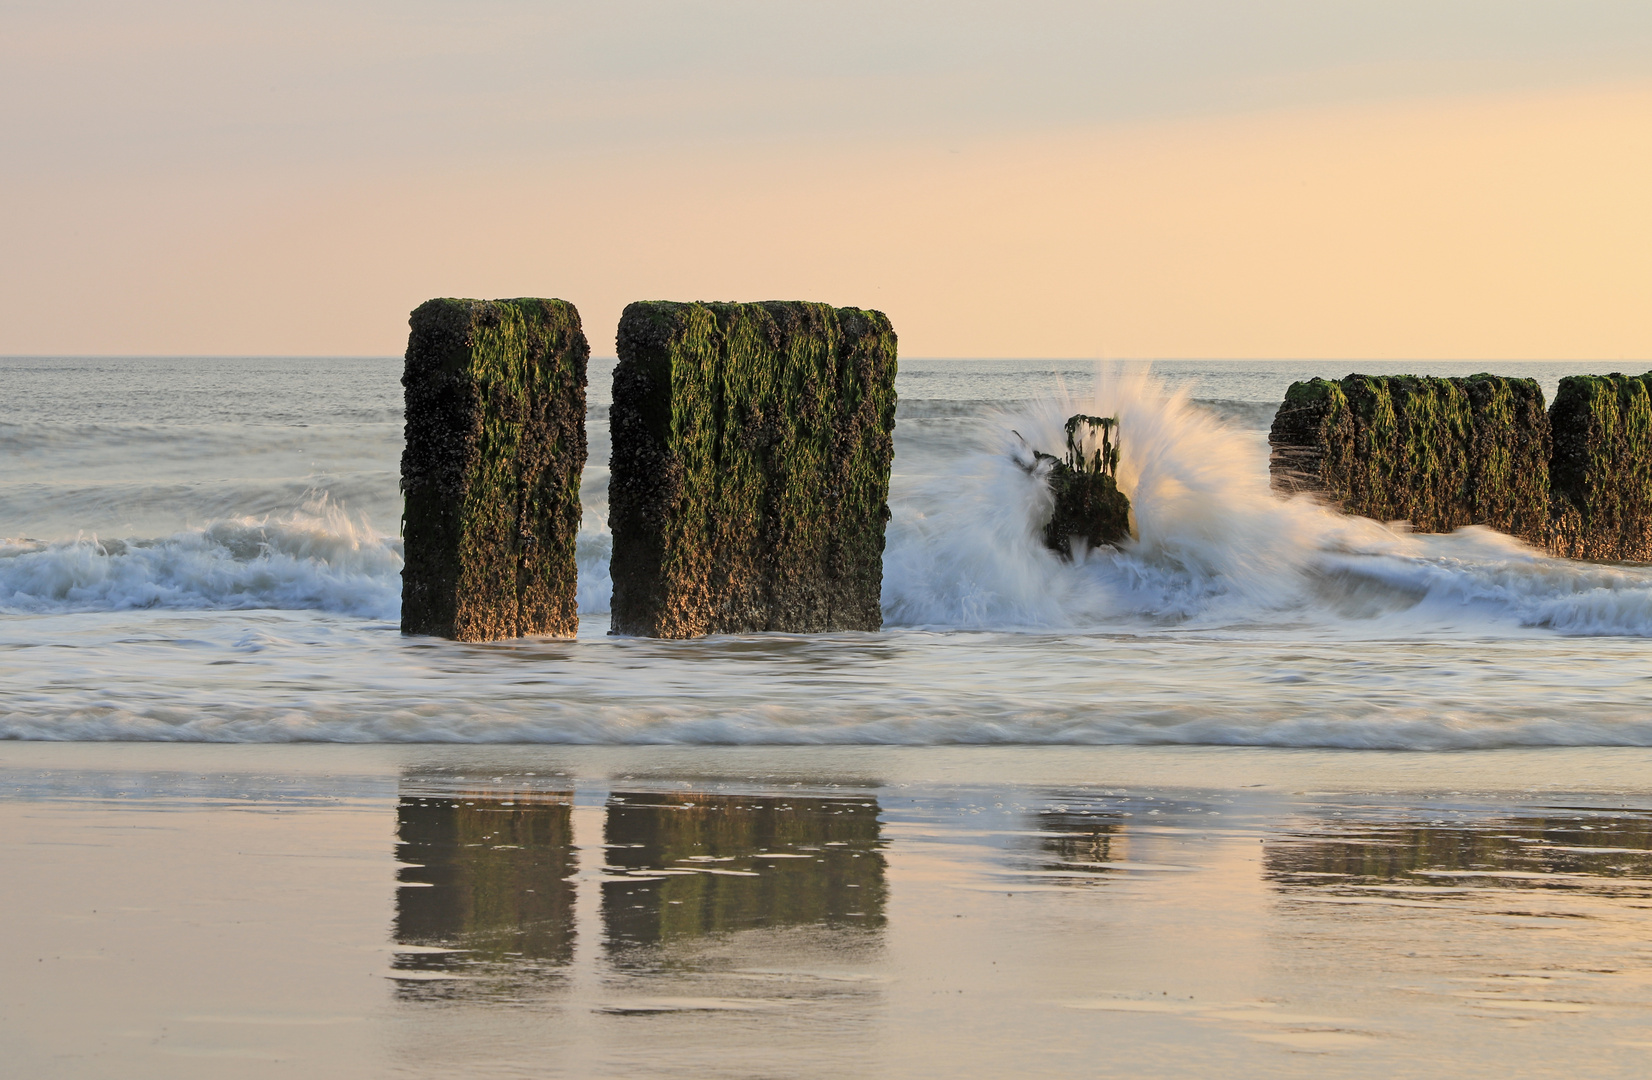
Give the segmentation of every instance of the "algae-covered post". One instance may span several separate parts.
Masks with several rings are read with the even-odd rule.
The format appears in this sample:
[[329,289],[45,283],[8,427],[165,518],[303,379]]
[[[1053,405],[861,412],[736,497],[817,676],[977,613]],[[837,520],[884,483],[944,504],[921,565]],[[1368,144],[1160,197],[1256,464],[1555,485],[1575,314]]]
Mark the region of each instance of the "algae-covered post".
[[1554,441],[1551,475],[1553,486],[1554,552],[1562,556],[1582,559],[1652,561],[1652,394],[1652,372],[1645,375],[1570,376],[1562,379],[1550,415]]
[[1550,437],[1541,391],[1534,380],[1479,375],[1463,378],[1349,376],[1341,380],[1315,379],[1292,384],[1270,430],[1272,486],[1278,491],[1315,491],[1345,511],[1381,521],[1406,520],[1419,532],[1448,532],[1468,524],[1484,524],[1540,545],[1547,541]]
[[610,489],[614,632],[671,638],[753,631],[809,632],[881,628],[880,596],[895,405],[896,335],[883,313],[804,302],[726,303],[639,302],[626,307],[619,324],[611,417],[613,449]]
[[1130,500],[1117,488],[1116,471],[1120,452],[1117,419],[1078,414],[1069,418],[1065,426],[1066,455],[1062,459],[1034,450],[1035,459],[1050,461],[1049,482],[1053,499],[1052,515],[1044,531],[1045,544],[1066,559],[1073,558],[1073,541],[1077,539],[1090,548],[1117,544],[1129,535]]
[[585,412],[588,346],[574,305],[555,299],[472,300],[435,298],[413,311],[404,375],[407,432],[400,480],[405,497],[402,631],[475,642],[528,635],[574,636],[577,627],[575,543],[580,521],[579,484],[586,457]]

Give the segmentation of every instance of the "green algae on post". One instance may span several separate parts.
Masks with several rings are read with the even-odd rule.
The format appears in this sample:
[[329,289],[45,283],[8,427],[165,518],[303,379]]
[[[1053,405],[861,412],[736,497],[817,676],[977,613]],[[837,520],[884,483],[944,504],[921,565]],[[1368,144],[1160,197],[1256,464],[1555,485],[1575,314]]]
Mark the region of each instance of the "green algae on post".
[[1606,376],[1573,376],[1562,378],[1549,416],[1555,439],[1551,472],[1553,485],[1554,553],[1571,558],[1620,561],[1652,561],[1652,396],[1648,396],[1652,373],[1634,377],[1614,373]]
[[1074,538],[1090,548],[1116,544],[1129,535],[1130,500],[1117,488],[1116,473],[1120,450],[1117,439],[1117,419],[1078,414],[1069,418],[1065,426],[1067,454],[1062,459],[1034,450],[1035,459],[1051,462],[1048,480],[1054,500],[1052,515],[1044,531],[1044,544],[1068,560],[1072,559]]
[[1346,512],[1382,521],[1407,520],[1418,532],[1443,533],[1470,524],[1486,525],[1541,546],[1548,542],[1550,428],[1536,381],[1480,374],[1464,378],[1402,376],[1380,377],[1355,374],[1340,380],[1313,379],[1291,385],[1270,431],[1272,486],[1282,492],[1315,491]]
[[574,636],[577,627],[575,543],[580,522],[579,484],[586,457],[585,411],[588,347],[575,306],[562,300],[525,298],[506,300],[433,299],[413,311],[405,368],[406,434],[401,484],[405,498],[402,632],[477,641],[532,635]]
[[619,323],[611,416],[613,449],[610,487],[614,632],[670,638],[761,631],[808,632],[881,629],[881,583],[895,406],[896,334],[883,313],[807,302],[721,303],[638,302],[627,306]]

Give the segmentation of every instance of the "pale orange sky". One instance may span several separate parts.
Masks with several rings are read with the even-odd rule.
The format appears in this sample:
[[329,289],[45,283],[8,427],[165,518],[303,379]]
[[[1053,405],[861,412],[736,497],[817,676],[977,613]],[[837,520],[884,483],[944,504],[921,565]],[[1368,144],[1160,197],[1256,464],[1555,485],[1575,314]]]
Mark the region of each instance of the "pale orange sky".
[[885,309],[908,356],[1494,358],[1652,359],[1652,5],[1596,4],[1321,5],[1289,4],[906,5],[895,15],[820,22],[820,5],[634,3],[608,15],[500,0],[458,13],[433,4],[158,5],[151,19],[127,22],[119,4],[21,5],[0,17],[0,135],[15,151],[0,161],[0,353],[396,354],[404,346],[407,311],[429,295],[557,295],[578,304],[597,355],[612,354],[613,325],[627,300],[809,298]]

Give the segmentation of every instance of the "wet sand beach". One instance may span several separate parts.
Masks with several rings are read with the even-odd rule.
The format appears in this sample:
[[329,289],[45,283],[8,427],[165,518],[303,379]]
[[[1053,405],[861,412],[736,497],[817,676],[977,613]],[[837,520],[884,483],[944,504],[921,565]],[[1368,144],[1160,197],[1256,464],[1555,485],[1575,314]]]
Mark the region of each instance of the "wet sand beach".
[[36,1077],[353,1076],[1154,1076],[1637,1075],[1651,1055],[1652,752],[1627,748],[1388,753],[1193,747],[893,748],[274,746],[1,743],[0,1034],[13,1074]]

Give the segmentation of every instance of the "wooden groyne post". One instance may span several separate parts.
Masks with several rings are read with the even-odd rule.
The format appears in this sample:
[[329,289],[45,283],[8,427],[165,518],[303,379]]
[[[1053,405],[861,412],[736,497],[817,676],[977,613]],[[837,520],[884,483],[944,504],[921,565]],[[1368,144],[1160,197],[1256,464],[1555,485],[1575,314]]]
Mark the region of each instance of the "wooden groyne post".
[[897,338],[881,312],[804,302],[724,303],[638,302],[624,309],[618,330],[611,424],[612,627],[615,633],[671,638],[759,631],[809,632],[880,629],[882,566],[893,443]]
[[1550,422],[1536,381],[1480,374],[1466,378],[1351,375],[1341,380],[1302,380],[1290,386],[1270,431],[1272,487],[1286,493],[1312,491],[1344,511],[1382,521],[1407,520],[1419,532],[1448,532],[1465,525],[1483,524],[1542,546],[1549,538]]
[[1066,450],[1064,458],[1034,450],[1034,462],[1048,462],[1047,480],[1053,497],[1052,515],[1043,532],[1045,545],[1070,561],[1074,556],[1074,539],[1089,549],[1116,545],[1130,536],[1130,500],[1117,486],[1116,475],[1120,452],[1118,418],[1078,414],[1069,418],[1064,427]]
[[1552,551],[1565,557],[1609,561],[1652,561],[1652,393],[1652,373],[1644,375],[1569,376],[1561,380],[1550,414],[1555,446],[1551,465],[1553,533]]
[[402,631],[474,642],[532,635],[573,636],[577,630],[575,543],[581,519],[579,488],[587,450],[585,423],[588,346],[575,306],[563,300],[526,298],[504,300],[432,299],[412,312],[405,366],[406,439],[400,482],[405,499]]

